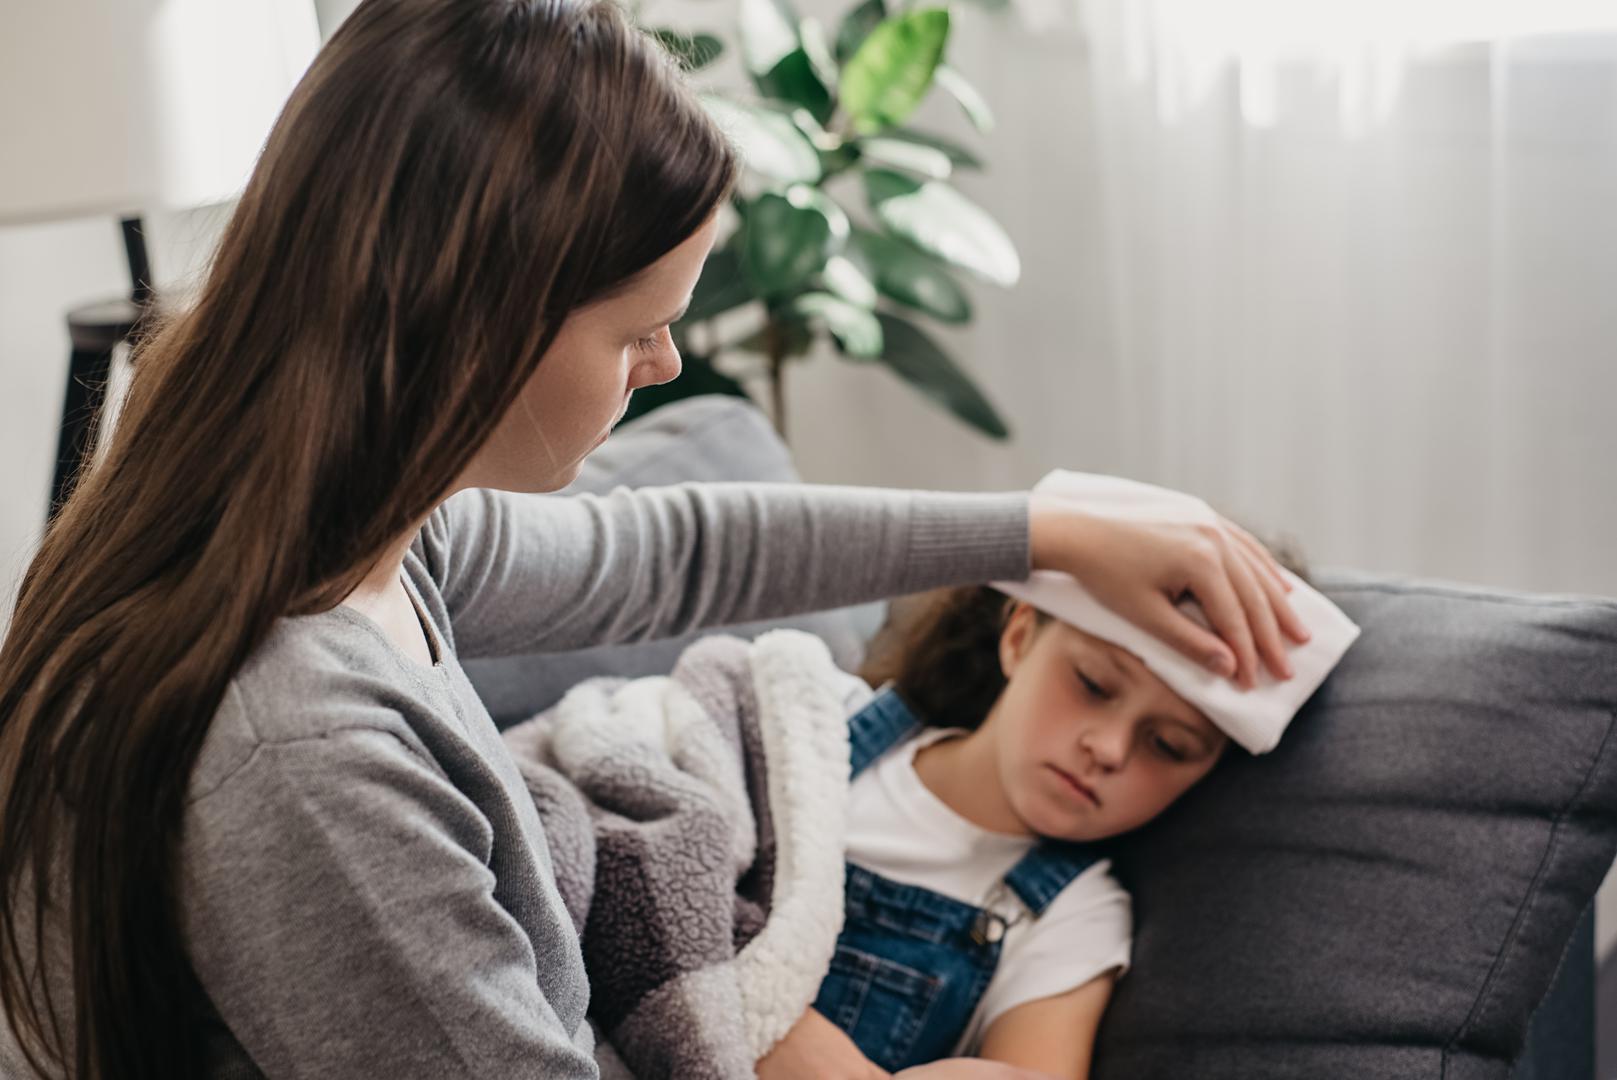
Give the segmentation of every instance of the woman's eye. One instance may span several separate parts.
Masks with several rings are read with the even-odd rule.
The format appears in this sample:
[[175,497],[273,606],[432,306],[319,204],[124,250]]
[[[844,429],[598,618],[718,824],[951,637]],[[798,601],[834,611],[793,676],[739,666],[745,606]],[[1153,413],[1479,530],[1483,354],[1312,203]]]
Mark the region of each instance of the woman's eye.
[[660,331],[655,334],[636,340],[632,346],[635,350],[645,352],[655,351],[661,343],[662,332]]

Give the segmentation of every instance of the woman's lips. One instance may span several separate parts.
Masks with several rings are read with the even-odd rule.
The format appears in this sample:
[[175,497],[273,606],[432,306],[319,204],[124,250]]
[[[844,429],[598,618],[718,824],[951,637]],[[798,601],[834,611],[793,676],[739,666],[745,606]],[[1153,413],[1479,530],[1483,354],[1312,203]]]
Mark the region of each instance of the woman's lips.
[[1101,805],[1098,796],[1093,789],[1065,771],[1052,765],[1050,767],[1061,779],[1068,788],[1080,797],[1085,799],[1097,808]]
[[624,395],[623,401],[617,414],[608,426],[600,435],[592,448],[597,447],[604,443],[616,427],[621,423],[629,408],[632,395],[632,391]]

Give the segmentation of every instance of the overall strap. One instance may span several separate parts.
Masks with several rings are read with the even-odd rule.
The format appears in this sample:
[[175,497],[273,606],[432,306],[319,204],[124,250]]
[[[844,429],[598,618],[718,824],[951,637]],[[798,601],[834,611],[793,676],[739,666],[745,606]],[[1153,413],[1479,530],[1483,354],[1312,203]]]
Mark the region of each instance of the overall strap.
[[885,752],[903,741],[921,727],[920,722],[908,706],[891,687],[879,691],[873,699],[849,720],[851,776],[857,776]]
[[1103,856],[1098,845],[1043,839],[1038,842],[1008,871],[1003,880],[1036,918],[1068,884]]

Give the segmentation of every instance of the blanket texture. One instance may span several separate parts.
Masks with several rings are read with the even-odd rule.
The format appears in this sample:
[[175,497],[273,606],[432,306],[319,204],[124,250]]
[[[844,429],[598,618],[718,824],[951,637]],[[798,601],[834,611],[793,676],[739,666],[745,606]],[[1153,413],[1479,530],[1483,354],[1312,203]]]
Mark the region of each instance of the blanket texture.
[[860,683],[835,667],[823,642],[802,632],[781,630],[749,642],[714,636],[691,645],[668,677],[592,680],[576,687],[556,706],[505,733],[545,825],[558,886],[582,940],[603,1076],[752,1078],[755,1064],[813,1001],[834,950],[842,919],[844,812],[849,766],[846,718]]

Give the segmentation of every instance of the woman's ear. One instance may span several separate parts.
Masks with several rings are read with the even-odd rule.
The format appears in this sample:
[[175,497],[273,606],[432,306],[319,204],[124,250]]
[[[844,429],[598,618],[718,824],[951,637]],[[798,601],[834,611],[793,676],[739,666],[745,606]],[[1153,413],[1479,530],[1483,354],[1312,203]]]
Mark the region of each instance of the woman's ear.
[[1016,601],[1012,606],[1000,637],[999,654],[1002,673],[1009,680],[1031,647],[1040,623],[1036,609],[1022,601]]

